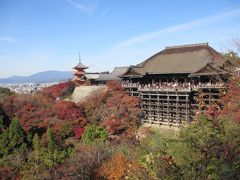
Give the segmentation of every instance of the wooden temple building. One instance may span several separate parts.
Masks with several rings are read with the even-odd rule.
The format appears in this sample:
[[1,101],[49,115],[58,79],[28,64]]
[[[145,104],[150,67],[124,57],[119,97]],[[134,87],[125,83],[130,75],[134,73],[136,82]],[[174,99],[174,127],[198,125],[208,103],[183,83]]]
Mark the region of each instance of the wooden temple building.
[[224,59],[221,54],[215,50],[206,43],[194,44],[168,47],[139,64],[134,66],[130,66],[126,72],[120,76],[122,79],[122,85],[130,95],[139,97],[141,101],[141,108],[145,115],[143,121],[151,123],[170,125],[177,126],[191,122],[196,114],[199,113],[204,112],[208,106],[213,105],[217,107],[219,97],[225,90],[225,84],[234,67],[230,61]]

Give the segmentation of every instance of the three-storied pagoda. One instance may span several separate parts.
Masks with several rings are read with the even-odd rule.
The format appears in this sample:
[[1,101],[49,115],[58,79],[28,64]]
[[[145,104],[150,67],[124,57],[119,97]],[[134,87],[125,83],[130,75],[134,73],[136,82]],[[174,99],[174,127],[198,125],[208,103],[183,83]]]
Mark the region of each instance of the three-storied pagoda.
[[79,53],[79,64],[73,68],[75,70],[74,75],[74,81],[76,84],[77,85],[83,85],[85,81],[85,79],[83,78],[85,74],[85,69],[87,69],[89,68],[81,63],[81,57]]

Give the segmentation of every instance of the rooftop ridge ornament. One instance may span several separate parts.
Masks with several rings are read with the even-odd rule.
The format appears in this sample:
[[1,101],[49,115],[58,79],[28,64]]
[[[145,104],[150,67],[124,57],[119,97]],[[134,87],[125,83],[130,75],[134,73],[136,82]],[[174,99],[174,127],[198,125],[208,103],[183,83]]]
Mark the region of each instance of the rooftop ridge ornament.
[[79,57],[78,58],[79,62],[77,66],[74,67],[74,69],[78,69],[76,68],[81,69],[88,69],[88,66],[86,66],[83,64],[82,63],[81,55],[79,51]]
[[81,64],[81,55],[79,51],[79,64]]

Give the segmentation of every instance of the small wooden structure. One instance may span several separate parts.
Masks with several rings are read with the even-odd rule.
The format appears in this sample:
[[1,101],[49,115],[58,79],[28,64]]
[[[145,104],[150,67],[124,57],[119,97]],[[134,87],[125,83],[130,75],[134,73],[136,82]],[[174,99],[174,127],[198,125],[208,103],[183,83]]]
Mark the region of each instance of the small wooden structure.
[[191,122],[196,114],[203,112],[211,105],[216,105],[220,94],[225,90],[225,83],[234,68],[232,64],[221,56],[221,54],[216,51],[206,43],[194,44],[168,47],[139,64],[135,66],[130,66],[127,72],[122,75],[122,85],[130,95],[139,97],[141,101],[141,108],[145,115],[143,121],[151,123],[172,125],[176,126],[185,124]]
[[98,77],[100,78],[97,78],[95,82],[98,84],[105,84],[109,81],[119,81],[123,80],[119,77],[122,75],[128,70],[128,67],[115,67],[113,71],[110,73],[100,73],[102,74]]

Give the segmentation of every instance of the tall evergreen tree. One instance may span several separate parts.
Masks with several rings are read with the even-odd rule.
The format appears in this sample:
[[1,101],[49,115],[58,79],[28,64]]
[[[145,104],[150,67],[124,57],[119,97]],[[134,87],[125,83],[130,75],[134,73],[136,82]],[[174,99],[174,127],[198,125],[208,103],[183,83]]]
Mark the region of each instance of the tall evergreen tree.
[[38,134],[36,133],[33,138],[33,146],[35,158],[36,162],[37,161],[39,160],[40,152],[40,140]]
[[52,131],[50,127],[48,127],[47,132],[48,147],[49,152],[53,153],[55,148],[55,143],[53,137]]
[[26,137],[24,132],[17,118],[14,118],[11,123],[8,129],[4,130],[2,134],[0,134],[0,154],[1,156],[6,155],[10,153],[16,149],[23,148],[27,147],[26,146],[26,142],[25,144]]
[[18,120],[19,119],[15,117],[12,121],[9,128],[9,135],[8,133],[9,139],[9,143],[12,148],[19,147],[24,143],[25,136],[24,133],[23,129],[22,129],[20,124]]

